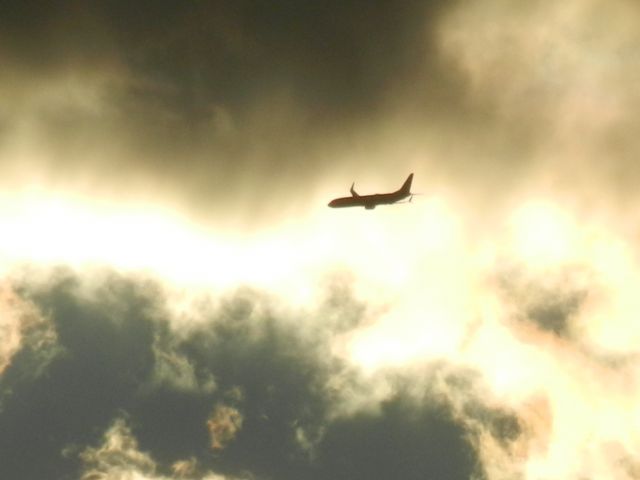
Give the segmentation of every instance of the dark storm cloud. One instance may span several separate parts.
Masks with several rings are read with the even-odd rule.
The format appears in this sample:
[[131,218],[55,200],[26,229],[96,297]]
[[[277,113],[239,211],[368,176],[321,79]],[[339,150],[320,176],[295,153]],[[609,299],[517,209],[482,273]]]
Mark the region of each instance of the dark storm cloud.
[[[0,74],[0,89],[10,98],[8,120],[13,127],[9,140],[25,135],[30,148],[44,150],[46,174],[61,182],[87,178],[111,190],[123,180],[139,179],[129,186],[163,191],[195,205],[228,194],[248,202],[254,211],[273,208],[258,201],[268,190],[276,203],[282,201],[274,193],[289,187],[301,193],[301,175],[324,175],[343,160],[341,152],[368,141],[361,131],[381,121],[399,102],[428,116],[449,115],[463,97],[437,51],[434,27],[449,1],[355,1],[303,2],[289,0],[280,2],[244,1],[191,2],[58,2],[56,6],[16,3],[4,6],[0,21],[4,74]],[[259,180],[276,169],[280,174],[265,185]]]
[[36,352],[27,351],[22,355],[18,354],[10,368],[3,377],[4,409],[0,418],[1,431],[0,442],[2,476],[9,478],[34,478],[38,477],[69,478],[78,461],[62,458],[62,450],[71,445],[95,441],[119,409],[128,407],[141,382],[150,375],[153,360],[151,346],[155,329],[145,309],[152,305],[153,297],[141,287],[125,282],[106,282],[95,300],[84,301],[77,295],[78,281],[74,277],[64,276],[52,284],[51,289],[34,294],[33,301],[51,318],[57,335],[60,352],[51,360],[43,373],[35,379],[29,378]]
[[382,404],[380,412],[358,414],[353,417],[334,422],[328,430],[319,447],[317,463],[318,472],[316,478],[362,479],[377,478],[395,478],[418,479],[433,477],[452,479],[469,479],[480,470],[476,453],[466,439],[467,432],[464,427],[452,418],[450,410],[445,406],[417,405],[400,394]]
[[135,2],[82,2],[68,0],[51,5],[44,3],[4,2],[0,12],[0,160],[3,181],[11,185],[36,179],[125,201],[138,198],[170,204],[215,223],[227,220],[247,226],[301,213],[338,178],[376,180],[398,170],[416,171],[426,191],[451,190],[485,220],[532,184],[546,193],[580,195],[593,203],[603,187],[617,201],[633,198],[636,120],[629,105],[636,105],[637,35],[630,25],[639,11],[628,2],[618,1],[604,13],[596,4],[573,2],[567,7],[543,1],[519,6],[496,0],[460,2],[406,0],[303,2],[297,1]]
[[[143,77],[171,87],[156,99],[196,123],[211,104],[228,104],[236,112],[241,112],[274,87],[284,87],[302,104],[321,118],[326,114],[328,119],[368,112],[384,98],[398,77],[405,77],[426,60],[423,56],[430,40],[423,29],[435,21],[446,2],[410,0],[398,3],[386,0],[374,2],[354,1],[302,2],[286,0],[276,3],[256,1],[178,2],[167,1],[121,2],[101,2],[92,6],[73,1],[37,7],[21,3],[7,8],[1,20],[7,41],[4,48],[37,69],[49,64],[54,68],[78,57],[87,61],[98,61],[100,55],[117,53],[129,68]],[[145,95],[142,90],[131,94]]]
[[[368,385],[329,349],[335,328],[344,332],[344,325],[327,317],[333,328],[316,328],[291,311],[287,314],[265,294],[242,289],[215,308],[206,307],[193,314],[200,320],[173,330],[161,287],[151,282],[106,274],[93,286],[69,273],[59,273],[52,281],[36,287],[23,281],[18,291],[46,314],[58,337],[54,353],[36,377],[28,375],[37,352],[28,349],[20,351],[2,377],[2,410],[0,414],[0,474],[9,478],[76,478],[85,467],[91,472],[106,470],[115,462],[167,475],[179,470],[213,471],[230,477],[283,478],[372,478],[381,474],[411,478],[465,479],[483,472],[477,439],[483,431],[506,445],[518,437],[517,420],[511,413],[490,407],[477,395],[477,379],[446,365],[431,365],[420,383],[398,373],[391,392],[375,408],[343,408],[353,396],[371,397]],[[121,439],[111,448],[98,447],[103,434]],[[332,293],[322,312],[340,311]],[[346,316],[353,315],[354,308],[346,299]],[[446,385],[447,396],[438,391],[437,384]],[[121,447],[129,452],[122,456],[113,449]],[[191,380],[180,384],[183,375]]]
[[553,272],[545,272],[544,276],[530,275],[523,271],[516,268],[507,273],[503,273],[499,282],[505,298],[515,309],[513,314],[517,322],[533,325],[539,329],[563,338],[571,339],[576,329],[574,322],[586,300],[590,289],[597,287],[584,282],[589,277],[586,272],[569,268],[561,268]]
[[527,318],[541,328],[552,332],[559,336],[568,335],[570,328],[570,322],[571,316],[577,312],[582,298],[578,295],[567,298],[559,298],[552,296],[545,299],[541,299],[538,303],[531,306],[527,313]]

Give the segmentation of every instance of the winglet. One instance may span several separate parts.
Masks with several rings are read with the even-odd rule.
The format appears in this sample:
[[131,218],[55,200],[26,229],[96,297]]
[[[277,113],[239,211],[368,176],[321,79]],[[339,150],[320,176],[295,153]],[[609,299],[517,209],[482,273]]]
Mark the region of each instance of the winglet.
[[351,187],[350,189],[350,193],[351,193],[353,197],[360,197],[354,189],[355,182],[353,182]]

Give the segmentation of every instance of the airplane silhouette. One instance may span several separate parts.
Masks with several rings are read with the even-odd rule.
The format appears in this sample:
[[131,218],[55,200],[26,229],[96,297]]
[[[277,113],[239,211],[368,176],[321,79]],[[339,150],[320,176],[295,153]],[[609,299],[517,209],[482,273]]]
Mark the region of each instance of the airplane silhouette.
[[334,208],[355,207],[362,206],[366,209],[374,209],[377,205],[386,204],[392,204],[413,195],[410,191],[413,177],[412,172],[399,190],[389,193],[382,194],[362,195],[357,194],[354,189],[355,182],[352,185],[350,191],[352,196],[337,198],[329,202],[328,206]]

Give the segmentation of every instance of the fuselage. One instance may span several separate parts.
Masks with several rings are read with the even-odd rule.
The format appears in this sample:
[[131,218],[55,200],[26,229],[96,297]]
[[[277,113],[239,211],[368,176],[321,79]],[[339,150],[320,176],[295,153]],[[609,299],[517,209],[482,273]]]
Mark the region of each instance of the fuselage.
[[361,206],[367,209],[373,209],[375,206],[383,204],[393,204],[409,196],[410,193],[394,192],[392,193],[352,196],[337,198],[329,202],[328,206],[335,208],[340,208]]

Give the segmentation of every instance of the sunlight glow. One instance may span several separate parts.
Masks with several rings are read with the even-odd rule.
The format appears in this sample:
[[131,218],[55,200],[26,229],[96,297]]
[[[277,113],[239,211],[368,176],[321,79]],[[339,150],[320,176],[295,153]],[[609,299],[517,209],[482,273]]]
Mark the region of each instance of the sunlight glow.
[[512,218],[512,226],[515,243],[515,252],[526,262],[530,264],[545,265],[556,264],[560,262],[570,260],[573,254],[576,245],[575,230],[567,214],[551,204],[540,202],[529,202],[516,211]]
[[240,284],[249,284],[284,293],[290,301],[297,297],[303,303],[309,300],[313,286],[327,271],[352,270],[362,274],[363,281],[358,287],[367,298],[376,297],[381,301],[392,298],[408,283],[415,283],[415,273],[423,265],[434,272],[452,266],[447,259],[459,236],[453,215],[440,201],[426,202],[425,207],[392,211],[382,209],[374,215],[364,215],[360,212],[320,212],[303,223],[285,224],[250,235],[217,231],[197,225],[176,214],[145,205],[124,206],[96,202],[84,197],[30,191],[19,195],[5,194],[0,197],[0,220],[4,233],[0,239],[0,266],[6,270],[21,264],[55,265],[62,264],[78,268],[107,266],[125,271],[139,271],[160,276],[177,284],[231,288]]

